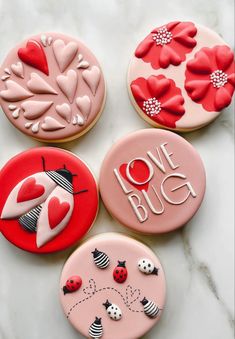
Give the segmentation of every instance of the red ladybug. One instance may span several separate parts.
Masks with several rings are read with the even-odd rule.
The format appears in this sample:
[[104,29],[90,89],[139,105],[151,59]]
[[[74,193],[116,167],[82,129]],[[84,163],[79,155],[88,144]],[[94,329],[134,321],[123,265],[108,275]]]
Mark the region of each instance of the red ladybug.
[[82,284],[82,280],[80,276],[74,276],[70,277],[67,281],[66,284],[63,288],[64,295],[68,293],[72,293],[76,291],[80,288]]
[[128,274],[126,267],[126,261],[118,261],[118,265],[115,268],[113,272],[113,276],[114,280],[118,283],[124,283],[126,281]]

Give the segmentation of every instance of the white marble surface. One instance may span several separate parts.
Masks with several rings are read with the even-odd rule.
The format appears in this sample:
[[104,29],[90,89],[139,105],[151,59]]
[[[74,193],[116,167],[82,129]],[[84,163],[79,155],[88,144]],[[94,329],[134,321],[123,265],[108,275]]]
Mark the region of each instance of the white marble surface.
[[[170,1],[148,0],[65,0],[61,1],[49,0],[38,1],[26,0],[0,0],[0,34],[1,38],[0,61],[4,58],[9,48],[19,41],[34,33],[56,30],[78,37],[91,46],[103,66],[108,88],[107,102],[102,117],[93,130],[81,139],[63,146],[82,157],[91,167],[98,178],[101,162],[106,152],[115,140],[127,133],[147,126],[137,115],[129,102],[126,86],[126,72],[131,54],[139,41],[152,27],[177,19],[187,19],[206,25],[219,32],[229,44],[233,46],[233,0],[174,0]],[[207,173],[207,190],[204,202],[199,212],[185,228],[172,234],[155,237],[137,236],[156,251],[165,267],[168,284],[168,297],[165,312],[161,321],[144,339],[233,339],[233,297],[234,273],[233,178],[233,109],[231,105],[217,121],[200,131],[184,135],[200,153],[204,161]],[[26,253],[10,245],[0,234],[0,339],[69,339],[82,338],[73,329],[64,317],[58,299],[58,283],[62,265],[72,249],[62,253],[45,256],[37,256]],[[17,153],[37,144],[13,128],[2,114],[0,114],[0,166]],[[96,224],[88,236],[107,231],[118,231],[130,233],[112,219],[102,205]]]

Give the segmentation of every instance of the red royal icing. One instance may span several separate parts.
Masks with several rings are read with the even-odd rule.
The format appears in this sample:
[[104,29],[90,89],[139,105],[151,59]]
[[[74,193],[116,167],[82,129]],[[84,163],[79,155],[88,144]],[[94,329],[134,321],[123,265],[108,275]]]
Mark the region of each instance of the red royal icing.
[[185,88],[192,100],[202,105],[205,110],[210,111],[219,111],[228,106],[231,102],[235,87],[235,70],[234,55],[232,51],[229,47],[224,45],[225,46],[216,46],[212,48],[203,48],[197,52],[192,60],[188,61],[186,68],[186,73]]
[[[180,119],[184,115],[185,111],[183,104],[184,104],[184,99],[182,96],[181,91],[175,84],[173,80],[167,78],[162,75],[155,76],[153,75],[147,79],[143,78],[138,78],[131,83],[131,90],[134,97],[138,105],[144,114],[157,123],[171,128],[176,128],[176,121]],[[151,106],[151,102],[148,101],[153,98],[155,99],[155,104],[159,105],[158,109],[155,113],[151,115],[151,111],[148,110],[147,104]]]
[[[133,179],[138,182],[143,182],[147,180],[149,176],[149,169],[145,163],[143,161],[135,160],[130,168],[130,173]],[[120,173],[124,179],[130,183],[133,186],[140,191],[143,190],[147,191],[148,189],[149,183],[148,183],[141,185],[137,185],[131,182],[128,178],[126,173],[127,165],[128,164],[122,164],[119,169]]]
[[25,48],[20,48],[18,51],[18,55],[21,60],[25,63],[41,71],[47,75],[49,75],[48,65],[47,61],[46,56],[42,47],[39,42],[38,42],[34,40],[29,40]]
[[194,38],[197,32],[197,30],[194,24],[190,22],[172,22],[164,26],[155,29],[140,43],[135,52],[135,56],[142,59],[143,61],[151,63],[151,64],[154,69],[163,68],[167,68],[170,64],[177,66],[186,59],[186,54],[191,52],[196,45],[196,41]]
[[60,223],[65,217],[69,211],[70,207],[69,203],[65,202],[63,202],[61,203],[57,197],[53,197],[49,202],[48,207],[48,212],[49,222],[51,229],[54,229],[57,225],[61,224]]
[[20,189],[17,198],[17,203],[19,203],[35,199],[43,195],[45,191],[44,187],[41,185],[36,184],[36,180],[33,178],[27,178],[29,179],[25,180]]

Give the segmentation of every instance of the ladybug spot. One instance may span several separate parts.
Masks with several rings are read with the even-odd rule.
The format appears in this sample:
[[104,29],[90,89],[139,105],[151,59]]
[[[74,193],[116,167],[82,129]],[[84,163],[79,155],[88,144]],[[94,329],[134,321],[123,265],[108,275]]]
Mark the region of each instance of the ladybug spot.
[[124,276],[125,277],[128,275],[125,273]]
[[148,264],[148,267],[151,267],[151,264]]
[[145,263],[145,260],[143,260],[143,263]]
[[114,309],[114,307],[110,307],[113,309]]
[[70,280],[71,283],[73,283],[73,280]]
[[144,266],[144,270],[146,270],[146,266]]
[[121,280],[123,277],[123,275],[120,275]]
[[110,315],[111,313],[109,310],[108,314]]
[[119,272],[117,269],[116,271],[117,275]]
[[123,272],[123,269],[121,269],[121,272]]
[[116,312],[114,312],[114,315],[116,315]]

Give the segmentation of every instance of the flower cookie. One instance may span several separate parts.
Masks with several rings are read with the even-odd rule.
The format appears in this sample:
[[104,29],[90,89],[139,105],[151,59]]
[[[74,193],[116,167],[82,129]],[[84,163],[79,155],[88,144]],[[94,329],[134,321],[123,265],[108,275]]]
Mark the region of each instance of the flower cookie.
[[102,165],[99,181],[101,196],[105,205],[111,214],[122,224],[135,230],[148,234],[153,234],[166,232],[174,230],[186,224],[193,216],[199,208],[204,196],[206,183],[205,170],[201,158],[192,145],[188,143],[185,139],[172,132],[158,129],[147,129],[135,132],[123,138],[112,146],[105,158]]
[[0,102],[4,112],[12,124],[22,132],[41,141],[48,142],[62,142],[72,140],[87,132],[97,121],[102,111],[105,99],[105,85],[101,68],[97,60],[90,50],[81,42],[73,38],[57,33],[46,33],[31,37],[18,45],[10,51],[0,69]]
[[208,124],[218,117],[221,111],[231,103],[235,87],[235,67],[233,51],[227,45],[219,35],[207,28],[188,22],[175,21],[154,29],[150,33],[138,46],[130,63],[128,75],[128,87],[131,100],[135,108],[142,118],[154,126],[185,132],[198,129]]
[[[75,328],[86,338],[119,339],[133,339],[140,338],[154,326],[159,320],[163,312],[165,302],[166,288],[165,278],[163,269],[157,257],[148,247],[133,239],[117,233],[106,233],[92,238],[87,241],[76,250],[67,261],[63,269],[60,282],[60,299],[65,314],[67,318]],[[101,253],[100,260],[101,262],[108,258],[110,263],[105,267],[100,267],[97,263],[97,252]],[[127,274],[125,281],[118,281],[114,279],[113,271],[118,271],[119,276]],[[147,270],[156,266],[157,274],[144,274],[143,267]],[[117,262],[125,263],[125,269],[122,264],[117,270]],[[75,284],[74,289],[69,287]],[[143,266],[140,265],[140,259]]]
[[0,184],[1,188],[0,203],[0,230],[5,237],[13,244],[18,247],[27,251],[37,253],[49,253],[59,251],[71,246],[83,237],[91,227],[96,217],[98,206],[98,192],[96,182],[91,172],[84,162],[70,152],[50,147],[42,147],[31,149],[16,156],[7,163],[0,172]]

